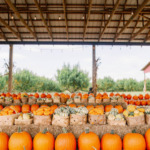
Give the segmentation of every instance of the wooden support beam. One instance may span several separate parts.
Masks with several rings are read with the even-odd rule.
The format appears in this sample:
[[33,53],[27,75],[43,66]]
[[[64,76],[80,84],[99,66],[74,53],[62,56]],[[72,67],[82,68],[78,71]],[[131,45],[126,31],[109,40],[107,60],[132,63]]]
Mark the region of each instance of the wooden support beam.
[[66,0],[63,0],[63,7],[65,20],[66,27],[67,39],[68,41],[68,25],[67,20],[66,7]]
[[150,26],[150,21],[147,23],[146,23],[144,27],[142,27],[139,31],[134,34],[134,36],[132,36],[130,41],[135,40],[133,39],[137,36],[148,27]]
[[131,42],[131,39],[137,26],[140,18],[140,16],[139,16],[137,21],[131,34],[130,40]]
[[[103,22],[104,16],[105,14],[103,12],[102,18],[100,30],[99,35],[99,37],[100,39],[101,33]],[[99,39],[97,40],[99,41]],[[104,23],[105,25],[105,22]]]
[[148,20],[150,20],[150,18],[147,17],[143,15],[140,14],[138,15]]
[[106,24],[105,23],[105,27],[102,32],[99,38],[99,42],[100,41],[104,33],[107,28],[107,27],[111,20],[119,4],[121,0],[117,0],[117,1],[111,14]]
[[90,2],[88,8],[88,13],[85,26],[84,28],[83,41],[84,41],[86,33],[87,28],[90,15],[90,13],[92,5],[93,0],[90,0]]
[[150,0],[144,0],[144,2],[139,6],[141,7],[138,7],[134,14],[133,14],[125,25],[120,31],[115,38],[116,41],[117,39],[123,32],[128,26],[137,15],[139,15],[139,14],[142,10],[147,4]]
[[[118,30],[119,29],[122,18],[123,14],[122,14],[120,18],[118,26],[116,32],[115,37],[117,36]],[[114,40],[115,43],[115,38]]]
[[34,0],[35,4],[36,5],[40,15],[46,28],[49,35],[52,40],[52,36],[50,31],[45,20],[43,16],[43,14],[39,5],[37,1],[38,0]]
[[14,12],[16,15],[24,25],[29,31],[36,40],[37,40],[35,35],[32,31],[31,29],[27,24],[20,14],[16,8],[10,0],[5,0],[9,6]]
[[52,38],[53,37],[52,33],[51,22],[50,24],[49,13],[48,15],[48,22],[50,31],[51,33]]
[[7,40],[2,29],[0,27],[0,30],[2,34],[0,34],[1,38],[5,40],[6,42]]
[[21,40],[20,36],[7,24],[0,16],[0,22],[8,29],[19,39]]
[[96,73],[96,54],[95,45],[93,45],[92,50],[92,64],[93,62],[92,67],[92,73],[93,71],[92,80],[92,85],[93,93],[96,97],[96,79],[97,81]]
[[9,77],[8,88],[8,92],[10,92],[11,94],[12,90],[12,80],[13,66],[13,45],[11,44],[9,48]]

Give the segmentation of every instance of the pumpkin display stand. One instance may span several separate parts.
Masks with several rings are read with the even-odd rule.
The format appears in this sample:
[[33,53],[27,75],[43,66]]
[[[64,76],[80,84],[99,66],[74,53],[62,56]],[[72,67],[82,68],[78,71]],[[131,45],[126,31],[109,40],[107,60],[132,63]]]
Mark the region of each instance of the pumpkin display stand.
[[82,115],[70,114],[70,125],[85,125],[87,122],[87,115]]
[[96,99],[96,102],[97,104],[102,103],[102,99]]
[[51,120],[52,116],[50,115],[46,116],[42,116],[34,115],[34,124],[37,125],[51,125],[52,119]]
[[6,101],[4,99],[0,99],[0,103],[2,104]]
[[17,104],[21,103],[21,101],[19,100],[14,100],[14,103]]
[[15,125],[28,125],[32,124],[33,120],[33,118],[25,120],[23,120],[15,119]]
[[54,96],[53,103],[60,103],[60,98],[61,97],[57,96],[55,98]]
[[28,102],[28,98],[26,97],[22,97],[21,99],[22,103],[27,103]]
[[29,103],[36,103],[36,100],[38,99],[34,98],[29,98],[28,104]]
[[150,115],[148,114],[146,114],[146,123],[150,125]]
[[88,99],[88,103],[95,103],[95,98],[93,97],[89,97]]
[[97,124],[102,125],[106,124],[106,115],[93,115],[89,114],[88,117],[88,122],[91,124]]
[[110,102],[110,99],[103,99],[103,102]]
[[126,125],[126,121],[119,121],[111,120],[107,120],[107,122],[109,125],[116,126],[125,126]]
[[65,117],[60,116],[56,115],[53,115],[52,124],[53,125],[64,127],[67,127],[69,124],[69,116]]
[[61,97],[60,101],[62,102],[60,103],[67,103],[65,102],[69,99],[67,98]]
[[75,96],[74,98],[74,102],[77,103],[81,103],[81,98],[78,96],[79,97]]
[[12,101],[7,101],[6,99],[5,104],[10,105],[12,104]]
[[81,99],[81,103],[87,103],[88,101],[88,99]]

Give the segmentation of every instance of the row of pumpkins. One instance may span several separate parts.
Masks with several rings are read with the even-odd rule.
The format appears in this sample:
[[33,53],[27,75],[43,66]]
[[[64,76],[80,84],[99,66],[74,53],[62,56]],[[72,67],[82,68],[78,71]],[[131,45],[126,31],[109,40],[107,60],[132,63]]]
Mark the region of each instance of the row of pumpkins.
[[59,134],[55,140],[54,136],[49,132],[45,129],[41,132],[37,133],[33,139],[33,141],[29,133],[21,130],[19,126],[18,131],[18,132],[13,133],[9,138],[7,134],[3,132],[0,133],[0,150],[28,150],[32,150],[32,148],[35,150],[76,150],[77,146],[79,150],[122,150],[122,148],[125,150],[146,150],[144,149],[150,150],[150,129],[147,130],[145,134],[145,139],[144,136],[138,133],[134,130],[130,133],[126,134],[123,139],[123,142],[119,135],[115,134],[113,130],[109,133],[104,134],[100,140],[98,136],[98,135],[93,132],[90,132],[88,128],[79,136],[78,141],[78,145],[75,137],[72,133],[68,133],[66,129],[64,127],[63,129],[63,133]]
[[[150,95],[148,93],[144,95],[140,94],[138,95],[140,96],[135,95],[133,96],[130,94],[127,95],[123,94],[115,93],[117,94],[111,93],[109,95],[106,93],[100,94],[102,93],[98,93],[95,98],[97,99],[101,99],[105,98],[105,99],[115,96],[120,96],[124,98],[124,99],[131,100],[131,99],[136,100],[141,100],[145,99],[148,100],[150,99]],[[23,94],[19,93],[17,94],[5,93],[1,93],[0,96],[7,97],[13,97],[15,99],[21,99],[21,97],[30,97],[34,96],[36,98],[40,98],[38,97],[45,98],[52,98],[52,95],[51,94],[47,94],[43,93],[41,95],[38,93],[33,94],[21,93]],[[69,98],[67,99],[72,98],[74,98],[76,96],[80,96],[83,100],[85,97],[85,99],[89,97],[89,96],[93,96],[94,98],[94,94],[93,93],[89,94],[85,93],[86,94],[78,93],[72,93],[71,95],[69,94],[60,93],[60,94],[56,92],[53,96],[55,97],[59,96],[60,97]]]
[[[16,113],[20,113],[20,112],[24,113],[28,113],[32,112],[33,113],[41,107],[41,108],[44,107],[48,107],[51,111],[52,113],[50,114],[53,114],[56,108],[57,110],[58,106],[57,105],[53,105],[49,107],[48,105],[44,104],[40,106],[38,104],[34,104],[30,106],[29,104],[25,104],[22,106],[18,105],[10,106],[11,109],[12,107],[12,111],[13,109]],[[120,105],[116,105],[115,107],[112,105],[106,105],[105,107],[102,105],[96,105],[95,108],[100,108],[104,111],[102,112],[110,112],[112,108],[116,108],[118,111],[118,113],[123,113],[124,110],[122,106]],[[75,107],[84,107],[84,105],[78,105],[78,106],[75,104],[69,104],[68,106],[72,108]],[[93,105],[89,105],[86,107],[89,111],[90,110],[95,107]],[[0,105],[0,110],[2,110],[4,109],[2,105]],[[64,107],[67,105],[61,105],[58,107]],[[0,116],[2,116],[2,111],[0,112]]]

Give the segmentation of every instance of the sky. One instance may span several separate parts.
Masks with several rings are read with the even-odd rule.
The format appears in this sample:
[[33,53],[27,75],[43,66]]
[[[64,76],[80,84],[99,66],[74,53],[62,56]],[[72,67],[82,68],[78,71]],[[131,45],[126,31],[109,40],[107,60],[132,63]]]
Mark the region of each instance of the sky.
[[[16,68],[25,69],[32,71],[38,75],[43,76],[54,79],[57,72],[57,69],[61,69],[64,63],[68,64],[69,62],[71,66],[79,63],[81,69],[86,71],[89,73],[89,77],[92,77],[92,46],[67,46],[69,45],[64,46],[42,45],[14,45],[14,52],[13,61],[15,62]],[[139,81],[144,80],[144,74],[141,70],[150,60],[150,47],[146,46],[140,47],[142,46],[96,46],[96,57],[100,57],[101,61],[98,71],[98,78],[104,78],[105,76],[109,76],[115,80],[127,78],[133,78]],[[0,73],[4,73],[3,63],[4,65],[4,59],[9,60],[9,45],[0,45]],[[150,73],[146,74],[146,78],[150,78]]]

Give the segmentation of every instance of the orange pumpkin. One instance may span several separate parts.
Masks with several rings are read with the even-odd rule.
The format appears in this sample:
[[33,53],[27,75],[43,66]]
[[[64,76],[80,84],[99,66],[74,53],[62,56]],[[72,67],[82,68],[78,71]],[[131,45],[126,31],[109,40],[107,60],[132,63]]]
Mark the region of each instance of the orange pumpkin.
[[12,98],[13,98],[18,96],[16,94],[12,94]]
[[0,110],[4,109],[3,108],[2,104],[1,106],[0,104]]
[[110,95],[108,96],[113,97],[114,95],[114,93],[110,93]]
[[134,100],[138,100],[138,96],[134,95],[133,98]]
[[136,104],[135,103],[134,100],[129,100],[129,104],[132,105]]
[[22,113],[29,113],[31,110],[30,105],[26,104],[25,103],[22,107]]
[[42,107],[48,107],[48,105],[44,104],[42,105],[40,106]]
[[135,132],[137,131],[133,130],[132,133],[129,133],[124,136],[123,141],[123,149],[126,150],[145,150],[146,148],[146,143],[144,137],[140,134]]
[[75,136],[71,133],[67,133],[67,131],[64,127],[63,130],[64,133],[59,134],[56,139],[55,144],[55,150],[76,150],[76,141]]
[[6,95],[7,94],[3,93],[0,95],[6,97]]
[[146,146],[147,150],[150,150],[150,129],[148,129],[145,134],[145,136]]
[[12,95],[8,92],[6,95],[6,97],[10,97]]
[[116,93],[115,96],[120,96],[120,94],[118,93]]
[[45,98],[46,96],[45,92],[44,94],[43,92],[41,95],[41,98]]
[[20,105],[15,105],[14,108],[15,106],[15,110],[18,114],[19,113],[23,110],[22,109]]
[[114,135],[114,130],[112,130],[111,133],[107,133],[104,135],[103,136],[101,140],[101,149],[104,150],[122,150],[122,141],[119,135],[115,134]]
[[35,95],[31,94],[28,96],[31,97]]
[[143,95],[141,93],[139,96],[140,101],[141,100],[143,99]]
[[39,107],[39,105],[37,104],[33,104],[31,107],[31,110],[32,114],[34,110],[35,112]]
[[141,100],[140,103],[143,107],[144,106],[147,104],[147,101],[145,100]]
[[47,98],[52,98],[51,94],[47,94]]
[[86,108],[89,110],[95,107],[92,105],[88,105]]
[[72,107],[76,107],[76,104],[69,104],[69,107],[74,108]]
[[37,93],[35,93],[34,96],[35,98],[39,98],[39,94]]
[[54,97],[60,97],[59,93],[56,93],[55,92]]
[[150,105],[150,100],[147,100],[147,105]]
[[113,105],[106,105],[105,108],[105,112],[110,112],[113,107]]
[[88,94],[83,94],[82,99],[87,99],[88,98]]
[[75,93],[72,93],[71,98],[73,98],[77,95]]
[[38,132],[40,133],[36,134],[33,140],[33,149],[36,150],[54,150],[55,143],[55,139],[53,135],[49,132],[47,132],[47,128],[42,131],[44,132]]
[[0,132],[0,150],[8,150],[8,147],[9,137],[6,133],[2,132]]
[[102,97],[103,95],[99,93],[97,95],[98,97]]
[[149,94],[145,94],[145,99],[149,99],[150,97],[150,95]]
[[138,106],[140,106],[140,101],[138,99],[136,102],[135,100],[135,105]]
[[25,132],[21,132],[20,126],[18,129],[18,132],[13,133],[10,138],[9,141],[9,150],[24,150],[22,149],[28,150],[32,150],[32,139],[29,133]]
[[79,98],[82,98],[82,94],[80,93],[79,93],[76,95],[81,97]]
[[118,113],[123,113],[123,107],[120,105],[116,105],[115,107],[118,111]]
[[103,111],[104,113],[104,106],[102,105],[96,105],[95,109],[96,108],[101,108]]
[[128,97],[124,94],[121,94],[121,96],[125,99]]
[[103,97],[106,96],[108,97],[108,94],[107,93],[103,93]]
[[125,103],[129,104],[129,101],[128,100],[124,100]]
[[130,101],[132,97],[129,93],[127,96],[128,101],[129,99]]
[[93,149],[97,150],[100,150],[100,140],[98,136],[94,133],[93,132],[89,132],[89,129],[86,129],[85,132],[84,132],[79,136],[78,141],[78,146],[79,150],[95,150]]
[[55,109],[59,108],[58,107],[57,105],[53,105],[52,104],[51,109],[54,113]]
[[89,96],[91,96],[95,97],[93,93],[90,93]]

